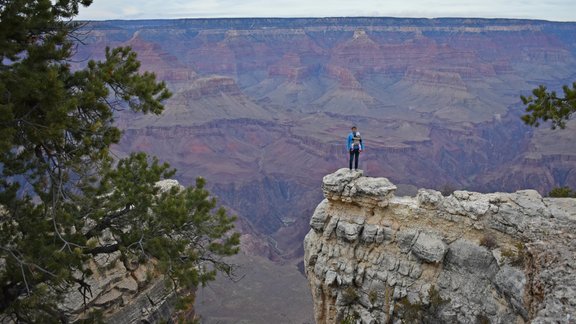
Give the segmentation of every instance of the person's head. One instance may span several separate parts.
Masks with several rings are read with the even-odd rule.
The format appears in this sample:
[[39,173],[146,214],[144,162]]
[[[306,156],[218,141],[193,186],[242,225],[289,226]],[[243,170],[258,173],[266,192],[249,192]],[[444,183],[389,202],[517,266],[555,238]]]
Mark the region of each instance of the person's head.
[[356,126],[352,126],[351,128],[352,132],[356,132],[357,131],[357,127]]

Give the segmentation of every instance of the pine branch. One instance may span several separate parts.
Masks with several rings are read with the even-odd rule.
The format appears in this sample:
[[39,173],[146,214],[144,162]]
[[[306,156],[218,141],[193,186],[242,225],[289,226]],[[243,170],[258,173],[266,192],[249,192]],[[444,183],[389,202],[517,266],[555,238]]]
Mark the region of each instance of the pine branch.
[[103,230],[111,226],[113,221],[129,213],[133,208],[133,204],[127,204],[125,208],[121,210],[111,214],[109,214],[102,218],[99,223],[98,223],[91,229],[85,234],[85,237],[90,238],[95,236],[99,234]]
[[94,248],[88,249],[85,250],[85,253],[93,255],[101,254],[102,253],[109,254],[117,251],[121,248],[119,244],[111,244],[109,245],[99,246]]

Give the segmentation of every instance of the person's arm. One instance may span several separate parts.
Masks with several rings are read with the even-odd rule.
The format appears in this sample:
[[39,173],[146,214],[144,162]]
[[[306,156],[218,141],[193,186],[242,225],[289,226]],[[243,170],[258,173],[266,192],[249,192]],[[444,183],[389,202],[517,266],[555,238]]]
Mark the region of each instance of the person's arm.
[[351,149],[352,136],[350,133],[347,138],[346,147],[349,152]]

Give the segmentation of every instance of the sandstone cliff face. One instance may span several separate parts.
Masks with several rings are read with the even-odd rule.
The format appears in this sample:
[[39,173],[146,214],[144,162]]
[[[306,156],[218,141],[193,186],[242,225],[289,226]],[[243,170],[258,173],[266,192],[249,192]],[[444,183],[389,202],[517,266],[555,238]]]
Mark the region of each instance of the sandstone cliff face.
[[343,321],[367,323],[417,322],[478,323],[572,323],[576,318],[576,244],[573,239],[576,228],[576,199],[542,198],[536,191],[526,190],[509,193],[483,194],[459,190],[447,197],[434,190],[421,189],[416,197],[394,197],[396,186],[384,178],[364,177],[362,173],[342,169],[324,177],[322,186],[325,199],[318,205],[310,222],[311,229],[305,239],[305,267],[314,301],[316,323],[334,323]]

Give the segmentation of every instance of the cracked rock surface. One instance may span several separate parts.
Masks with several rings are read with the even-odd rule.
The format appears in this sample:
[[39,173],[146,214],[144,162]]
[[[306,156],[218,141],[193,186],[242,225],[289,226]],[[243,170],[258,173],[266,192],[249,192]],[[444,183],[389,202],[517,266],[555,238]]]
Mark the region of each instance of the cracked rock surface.
[[576,316],[576,199],[556,198],[542,198],[535,190],[524,190],[513,193],[481,193],[458,191],[447,197],[434,190],[421,189],[416,197],[394,197],[396,186],[385,178],[365,178],[362,172],[341,169],[324,177],[322,187],[325,198],[317,207],[310,221],[311,229],[305,239],[305,268],[314,301],[316,323],[335,323],[347,320],[357,323],[394,323],[399,320],[409,322],[417,318],[435,322],[458,323],[575,323]]

